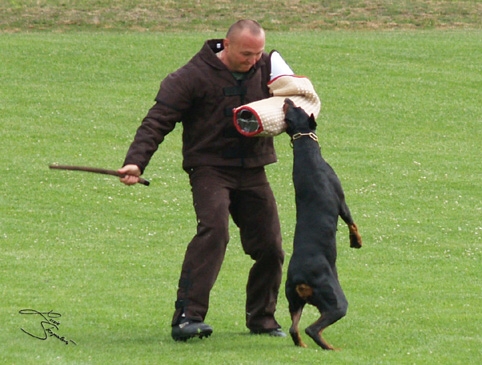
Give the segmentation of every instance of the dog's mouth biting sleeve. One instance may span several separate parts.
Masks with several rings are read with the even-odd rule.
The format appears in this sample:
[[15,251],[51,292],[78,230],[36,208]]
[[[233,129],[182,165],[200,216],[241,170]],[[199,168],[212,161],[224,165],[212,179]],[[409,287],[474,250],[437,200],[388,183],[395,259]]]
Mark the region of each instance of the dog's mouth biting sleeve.
[[233,117],[234,125],[240,134],[251,137],[254,136],[260,137],[275,136],[285,131],[286,127],[284,120],[284,116],[283,107],[285,98],[290,98],[297,106],[301,107],[309,114],[313,114],[316,119],[321,109],[321,102],[311,82],[308,78],[294,75],[291,70],[278,53],[274,51],[271,53],[272,71],[271,79],[268,85],[270,92],[272,96],[268,98],[237,107],[233,111]]

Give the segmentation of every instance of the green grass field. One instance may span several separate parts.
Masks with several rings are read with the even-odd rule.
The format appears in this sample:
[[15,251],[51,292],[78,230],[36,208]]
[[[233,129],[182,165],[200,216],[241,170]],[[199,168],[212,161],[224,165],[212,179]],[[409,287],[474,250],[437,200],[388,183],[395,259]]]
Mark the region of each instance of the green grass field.
[[[180,127],[171,134],[154,157],[145,173],[152,186],[125,187],[112,177],[83,173],[48,170],[49,163],[119,168],[136,129],[153,101],[162,77],[186,62],[201,46],[206,37],[223,37],[224,33],[150,33],[120,32],[16,33],[0,35],[0,103],[2,154],[0,186],[0,269],[1,363],[10,364],[367,364],[478,364],[482,358],[481,322],[482,168],[480,164],[482,112],[482,35],[479,29],[367,32],[268,32],[267,49],[277,48],[297,73],[311,78],[324,104],[317,126],[323,153],[343,182],[347,200],[366,244],[361,250],[349,249],[347,229],[340,223],[338,264],[341,282],[350,303],[348,316],[325,331],[327,340],[343,350],[336,352],[323,352],[304,336],[310,348],[296,348],[289,339],[249,336],[244,324],[244,289],[251,262],[243,253],[234,226],[224,266],[214,289],[207,321],[215,330],[209,339],[177,343],[170,338],[170,324],[178,277],[185,247],[194,233],[195,225],[186,173],[181,170]],[[267,168],[279,205],[287,262],[290,257],[295,218],[291,171],[292,153],[287,135],[276,137],[279,162]],[[20,330],[43,336],[40,315],[19,314],[22,309],[61,313],[54,335],[39,341]],[[286,331],[290,324],[287,304],[281,289],[277,316]],[[306,307],[301,325],[302,329],[318,317],[314,308]]]

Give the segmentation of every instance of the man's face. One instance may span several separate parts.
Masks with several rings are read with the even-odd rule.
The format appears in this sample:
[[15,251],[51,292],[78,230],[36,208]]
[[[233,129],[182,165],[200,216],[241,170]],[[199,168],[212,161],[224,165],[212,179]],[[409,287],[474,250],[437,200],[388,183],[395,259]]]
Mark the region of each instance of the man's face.
[[249,30],[245,30],[234,38],[224,40],[224,48],[225,58],[224,62],[230,71],[235,72],[248,72],[261,57],[265,46],[265,36],[263,32],[256,36],[252,34]]

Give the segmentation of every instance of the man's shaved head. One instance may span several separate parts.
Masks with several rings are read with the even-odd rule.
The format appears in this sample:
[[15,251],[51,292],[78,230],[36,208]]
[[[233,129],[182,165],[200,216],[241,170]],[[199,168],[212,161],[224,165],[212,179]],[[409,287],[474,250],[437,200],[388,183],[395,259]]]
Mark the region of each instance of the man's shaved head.
[[222,52],[219,52],[218,56],[231,72],[237,72],[244,73],[249,71],[259,60],[264,52],[265,40],[265,32],[258,22],[251,20],[239,20],[230,27],[223,42],[224,48]]
[[251,35],[256,36],[261,35],[264,31],[260,24],[256,21],[247,19],[243,19],[238,21],[231,26],[226,34],[226,38],[231,39],[235,38],[241,34],[244,30],[248,30]]

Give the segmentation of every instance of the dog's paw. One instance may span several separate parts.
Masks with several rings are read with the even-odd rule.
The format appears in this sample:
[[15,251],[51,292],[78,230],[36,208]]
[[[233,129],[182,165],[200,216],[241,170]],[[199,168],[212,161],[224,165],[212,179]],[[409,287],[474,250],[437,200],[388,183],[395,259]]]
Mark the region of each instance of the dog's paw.
[[358,249],[362,247],[362,243],[361,236],[358,234],[350,234],[349,239],[350,237],[350,247]]
[[352,248],[356,248],[358,249],[362,247],[362,240],[361,236],[358,231],[358,228],[354,222],[353,224],[352,224],[348,226],[350,234],[349,235],[350,243],[350,247]]

